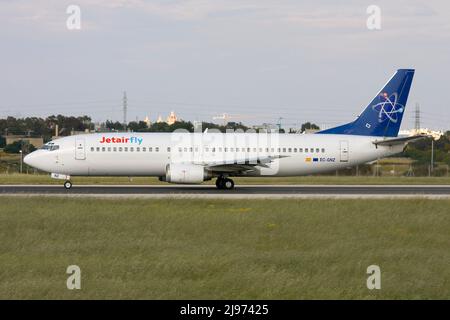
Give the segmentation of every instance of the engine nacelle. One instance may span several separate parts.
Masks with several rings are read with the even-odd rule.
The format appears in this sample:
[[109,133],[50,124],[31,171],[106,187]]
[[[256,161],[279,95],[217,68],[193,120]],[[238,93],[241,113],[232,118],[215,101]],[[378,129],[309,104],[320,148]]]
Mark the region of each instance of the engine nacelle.
[[164,180],[170,183],[188,184],[197,183],[201,183],[206,180],[210,180],[212,177],[210,173],[201,165],[187,164],[168,164],[166,167],[166,175]]

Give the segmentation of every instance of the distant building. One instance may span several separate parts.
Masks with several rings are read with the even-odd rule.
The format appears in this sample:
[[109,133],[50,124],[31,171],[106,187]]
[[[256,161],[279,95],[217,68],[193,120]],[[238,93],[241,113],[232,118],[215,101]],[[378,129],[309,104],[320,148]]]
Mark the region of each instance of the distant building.
[[25,141],[25,142],[33,145],[34,147],[39,148],[44,144],[43,138],[41,137],[32,137],[21,135],[8,135],[4,136],[6,144],[6,145],[11,144],[17,141]]
[[174,123],[178,120],[176,115],[175,115],[174,111],[171,111],[168,117],[167,116],[167,121],[165,122],[169,125],[175,124]]
[[94,131],[97,132],[105,132],[109,130],[106,127],[106,123],[102,122],[98,122],[94,123]]
[[320,129],[305,129],[303,133],[308,134],[312,134],[316,133],[320,131]]
[[150,127],[151,126],[151,122],[148,116],[146,116],[144,120],[145,124],[146,122],[147,127]]
[[407,136],[420,135],[425,135],[430,136],[435,140],[439,140],[444,134],[445,133],[441,131],[437,131],[426,128],[421,128],[419,129],[400,130],[399,132],[399,135]]
[[264,123],[260,125],[253,125],[251,128],[255,130],[263,131],[271,133],[277,132],[278,130],[278,126],[272,124],[266,123]]
[[85,131],[81,131],[71,130],[70,135],[73,135],[88,134],[96,131],[92,131],[88,129],[83,130]]
[[202,132],[202,121],[193,121],[193,125],[195,133],[196,132]]

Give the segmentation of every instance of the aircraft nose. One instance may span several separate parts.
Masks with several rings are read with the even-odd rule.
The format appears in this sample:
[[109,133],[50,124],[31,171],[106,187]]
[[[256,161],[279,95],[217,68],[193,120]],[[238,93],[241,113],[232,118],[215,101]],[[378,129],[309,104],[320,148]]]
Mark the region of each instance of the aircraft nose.
[[39,169],[41,169],[42,165],[46,162],[41,161],[43,160],[42,157],[43,155],[41,151],[39,150],[37,150],[25,156],[23,160],[24,162],[25,163],[30,166]]
[[34,152],[31,153],[25,156],[23,160],[24,162],[25,163],[30,166],[33,166],[33,160],[34,156],[33,154]]

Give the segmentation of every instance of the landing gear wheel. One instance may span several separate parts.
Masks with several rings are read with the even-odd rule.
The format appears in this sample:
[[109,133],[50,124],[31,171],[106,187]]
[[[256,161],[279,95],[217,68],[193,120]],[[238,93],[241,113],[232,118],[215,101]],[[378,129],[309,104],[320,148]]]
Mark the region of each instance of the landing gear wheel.
[[216,181],[216,186],[217,188],[222,190],[223,189],[230,190],[234,188],[234,181],[231,179],[222,177],[218,177]]
[[227,178],[222,181],[222,183],[223,189],[230,190],[234,188],[234,181],[231,179]]
[[72,185],[71,181],[65,181],[64,184],[64,188],[68,190],[71,189]]

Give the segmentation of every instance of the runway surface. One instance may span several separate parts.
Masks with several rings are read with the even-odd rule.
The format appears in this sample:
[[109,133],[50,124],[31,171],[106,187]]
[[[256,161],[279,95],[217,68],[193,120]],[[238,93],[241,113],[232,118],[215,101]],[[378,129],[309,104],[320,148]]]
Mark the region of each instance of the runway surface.
[[450,185],[244,185],[239,185],[233,190],[218,190],[212,185],[134,185],[130,186],[92,185],[75,185],[69,190],[64,189],[62,185],[0,185],[0,195],[38,195],[115,197],[119,196],[128,197],[148,197],[161,198],[168,197],[191,198],[283,198],[287,197],[304,198],[324,197],[329,198],[380,198],[401,197],[450,198]]

